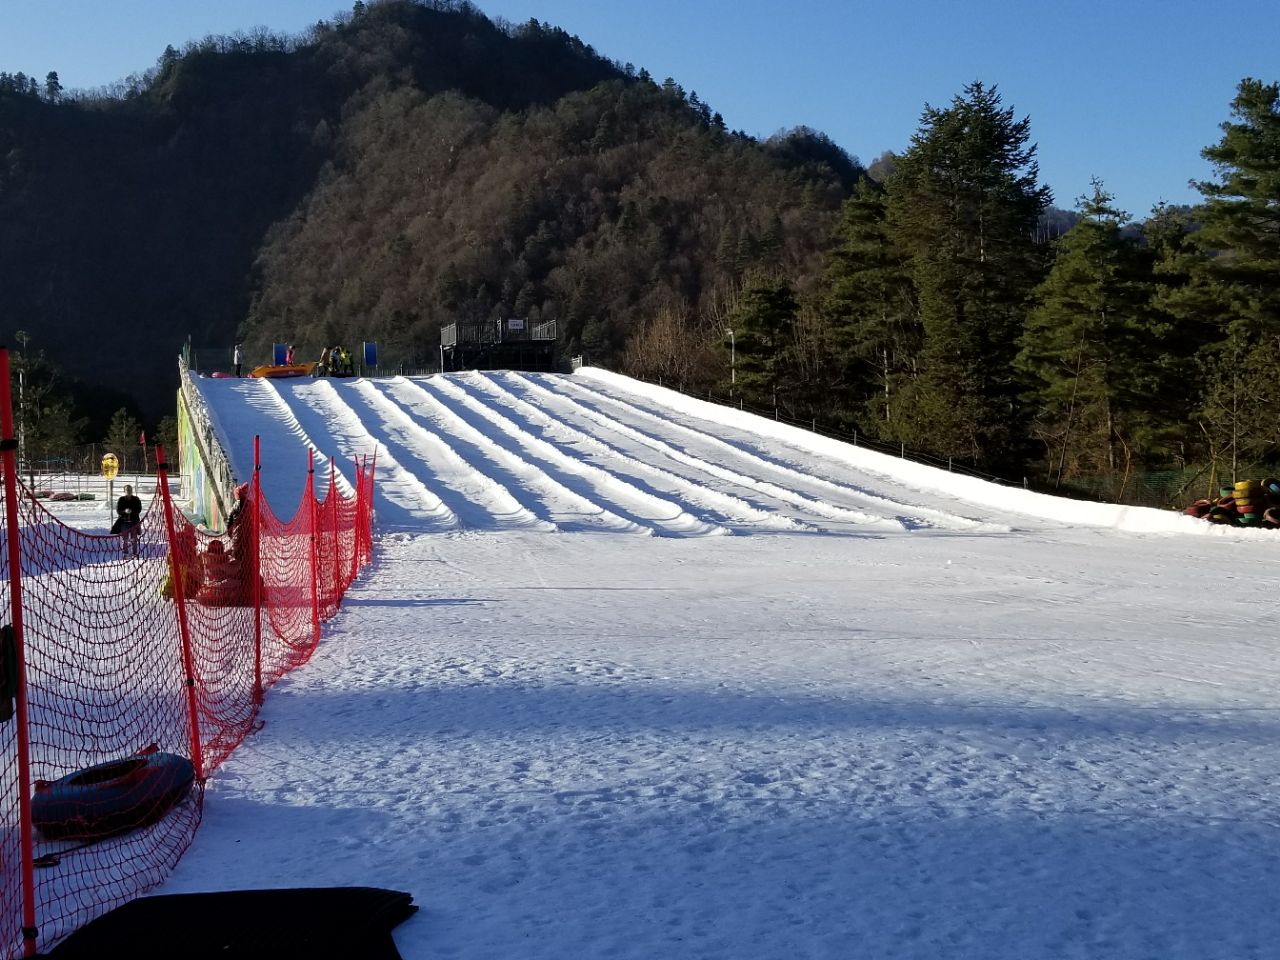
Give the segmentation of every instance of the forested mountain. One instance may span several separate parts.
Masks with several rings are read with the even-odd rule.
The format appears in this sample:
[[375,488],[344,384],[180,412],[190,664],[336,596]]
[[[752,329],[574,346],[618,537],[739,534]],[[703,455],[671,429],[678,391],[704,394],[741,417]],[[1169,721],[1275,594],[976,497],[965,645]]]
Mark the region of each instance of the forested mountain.
[[[1244,79],[1219,142],[1202,151],[1216,170],[1196,208],[1160,208],[1143,222],[1116,208],[1099,180],[1071,212],[1056,209],[1039,175],[1030,117],[1017,117],[992,84],[971,82],[945,107],[926,107],[907,149],[878,156],[869,172],[821,133],[801,127],[763,142],[734,131],[694,93],[598,55],[580,40],[544,23],[495,23],[461,0],[357,0],[351,13],[290,39],[262,32],[196,41],[110,91],[66,95],[51,72],[44,82],[0,71],[0,336],[29,333],[34,371],[56,360],[77,376],[128,390],[152,420],[172,406],[175,355],[187,338],[224,356],[239,337],[256,363],[272,342],[291,341],[306,360],[331,343],[378,340],[385,364],[429,365],[438,353],[440,327],[456,320],[557,320],[562,354],[737,402],[1017,480],[1123,498],[1144,471],[1165,471],[1173,495],[1254,468],[1280,474],[1280,155],[1280,85]],[[50,424],[76,423],[45,382]]]
[[260,33],[209,38],[163,54],[156,67],[112,95],[66,95],[5,74],[0,99],[0,337],[22,328],[78,377],[126,386],[152,412],[172,405],[175,357],[183,341],[229,346],[239,334],[259,359],[273,340],[293,341],[305,357],[331,342],[379,339],[385,357],[413,362],[435,356],[440,326],[460,317],[562,318],[565,351],[589,350],[600,361],[618,360],[629,330],[664,303],[698,303],[751,268],[776,268],[798,278],[812,277],[835,211],[862,169],[823,135],[803,129],[765,143],[731,132],[696,95],[602,58],[576,38],[546,24],[495,24],[467,3],[390,1],[370,4],[295,39]]

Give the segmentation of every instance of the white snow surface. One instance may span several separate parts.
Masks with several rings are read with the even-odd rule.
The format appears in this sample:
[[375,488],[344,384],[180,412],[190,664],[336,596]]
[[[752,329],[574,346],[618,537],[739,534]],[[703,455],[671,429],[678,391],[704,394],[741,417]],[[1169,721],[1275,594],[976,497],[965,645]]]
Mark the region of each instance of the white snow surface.
[[264,437],[263,488],[281,517],[298,502],[309,443],[350,478],[351,457],[377,451],[376,560],[354,585],[313,660],[269,691],[264,724],[210,780],[202,829],[161,893],[317,885],[375,885],[410,891],[421,909],[394,934],[405,958],[1091,958],[1194,960],[1280,957],[1280,750],[1275,600],[1280,594],[1278,534],[1224,529],[1169,512],[1083,503],[1006,488],[868,451],[601,371],[570,375],[499,373],[336,381],[200,381],[240,478],[251,475],[253,434]]

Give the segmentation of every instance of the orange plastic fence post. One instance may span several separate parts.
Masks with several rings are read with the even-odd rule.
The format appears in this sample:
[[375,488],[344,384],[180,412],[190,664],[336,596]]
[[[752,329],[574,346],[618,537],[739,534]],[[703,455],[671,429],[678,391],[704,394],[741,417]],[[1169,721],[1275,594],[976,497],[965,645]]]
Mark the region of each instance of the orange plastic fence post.
[[162,446],[157,445],[157,484],[160,488],[165,520],[170,572],[181,641],[184,675],[187,694],[192,754],[191,758],[198,782],[203,783],[205,779],[197,700],[195,687],[194,664],[186,607],[185,586],[181,567],[174,515],[167,474],[167,464]]
[[340,565],[340,553],[338,501],[336,483],[336,461],[330,457],[329,497],[331,501],[332,551],[333,582],[332,587],[334,604],[340,604],[344,588],[342,581]]
[[317,505],[314,489],[314,449],[308,449],[307,505],[309,513],[308,521],[310,537],[310,584],[312,611],[313,642],[318,643],[320,634],[319,619],[318,588],[319,571],[318,564],[317,519]]
[[378,447],[374,447],[374,457],[369,464],[369,474],[366,478],[365,489],[365,516],[364,520],[365,532],[365,563],[369,563],[374,557],[374,490],[379,483],[374,478],[378,472]]
[[260,435],[254,435],[254,468],[252,494],[253,498],[253,521],[254,527],[252,575],[254,579],[253,592],[253,599],[255,610],[255,628],[254,703],[260,706],[264,698],[262,678],[262,632],[263,592],[261,518],[261,491],[260,472],[261,468],[260,447]]
[[9,354],[7,348],[0,347],[0,459],[3,465],[3,474],[10,587],[10,613],[16,651],[17,686],[15,715],[18,774],[22,903],[22,930],[25,957],[36,956],[38,932],[36,924],[29,732],[22,608],[20,533],[17,512],[18,503],[16,449],[11,401]]
[[353,470],[356,480],[355,506],[352,535],[352,553],[351,562],[348,572],[348,584],[354,581],[359,570],[359,559],[361,547],[362,508],[363,500],[364,478],[359,455],[353,457]]

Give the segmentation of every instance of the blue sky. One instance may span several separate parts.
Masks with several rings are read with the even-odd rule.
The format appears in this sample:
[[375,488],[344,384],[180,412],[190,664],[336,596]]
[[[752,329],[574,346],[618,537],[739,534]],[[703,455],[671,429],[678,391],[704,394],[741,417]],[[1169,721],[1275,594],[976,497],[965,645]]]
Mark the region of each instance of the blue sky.
[[[1199,151],[1217,139],[1239,80],[1248,75],[1270,82],[1280,79],[1280,3],[1170,0],[681,0],[617,3],[604,0],[479,0],[486,14],[518,22],[535,17],[575,33],[605,56],[646,68],[657,79],[672,77],[721,113],[730,127],[761,136],[801,124],[820,130],[867,164],[883,151],[905,149],[926,103],[943,107],[974,78],[998,85],[1006,105],[1031,118],[1042,173],[1060,207],[1071,208],[1096,175],[1122,207],[1141,219],[1157,201],[1194,202],[1198,197],[1186,181],[1211,175]],[[0,0],[0,70],[43,75],[55,69],[66,87],[96,87],[150,67],[167,44],[261,25],[291,33],[350,5],[321,0]]]

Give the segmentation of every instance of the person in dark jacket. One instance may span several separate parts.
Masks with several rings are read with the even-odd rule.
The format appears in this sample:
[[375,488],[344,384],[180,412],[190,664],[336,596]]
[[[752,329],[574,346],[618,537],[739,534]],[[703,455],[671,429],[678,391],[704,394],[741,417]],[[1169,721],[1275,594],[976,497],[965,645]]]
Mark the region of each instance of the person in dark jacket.
[[137,528],[140,518],[142,507],[140,499],[134,494],[132,485],[124,485],[124,495],[118,498],[116,506],[117,517],[111,529],[112,534],[123,534],[125,539],[125,555],[137,556],[138,532]]
[[116,506],[117,519],[113,525],[111,532],[118,533],[137,524],[140,518],[142,507],[140,499],[134,494],[132,485],[127,484],[124,488],[124,495],[118,498]]

